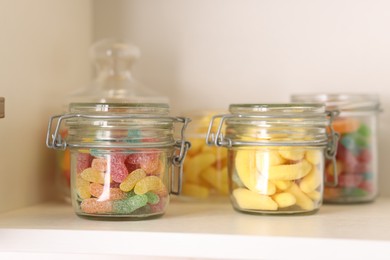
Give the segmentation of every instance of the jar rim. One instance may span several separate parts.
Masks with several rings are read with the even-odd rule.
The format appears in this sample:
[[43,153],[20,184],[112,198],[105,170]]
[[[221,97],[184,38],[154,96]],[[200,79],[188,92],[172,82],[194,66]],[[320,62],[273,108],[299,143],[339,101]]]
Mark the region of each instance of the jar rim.
[[291,95],[292,102],[321,102],[325,104],[327,109],[331,110],[336,109],[342,111],[376,111],[380,110],[380,104],[378,95],[374,94],[362,93],[320,93],[314,94],[295,94]]
[[325,105],[321,103],[270,103],[266,104],[231,104],[229,107],[229,111],[233,114],[250,114],[273,115],[278,116],[276,115],[299,114],[321,114],[325,113]]

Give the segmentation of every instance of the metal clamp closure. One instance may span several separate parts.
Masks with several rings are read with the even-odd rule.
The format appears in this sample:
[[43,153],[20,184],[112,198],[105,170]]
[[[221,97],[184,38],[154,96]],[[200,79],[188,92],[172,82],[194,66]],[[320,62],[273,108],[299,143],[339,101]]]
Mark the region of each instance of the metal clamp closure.
[[335,132],[332,125],[334,118],[338,116],[340,112],[336,110],[332,110],[334,111],[328,111],[326,112],[328,117],[329,117],[329,125],[328,144],[325,153],[326,160],[327,159],[332,161],[333,171],[333,180],[331,181],[325,179],[325,185],[332,187],[336,187],[338,184],[338,174],[337,169],[336,156],[338,144],[338,142],[340,135],[339,133]]
[[[177,117],[176,119],[183,124],[181,131],[181,135],[179,140],[177,140],[175,146],[177,150],[176,150],[175,154],[172,159],[172,163],[174,167],[172,167],[172,174],[170,186],[170,193],[174,194],[175,195],[180,195],[182,188],[183,165],[184,160],[186,156],[187,152],[191,145],[190,142],[185,140],[185,130],[191,120],[192,119],[181,117]],[[176,189],[173,188],[177,185]],[[176,184],[175,186],[175,182],[176,180]]]

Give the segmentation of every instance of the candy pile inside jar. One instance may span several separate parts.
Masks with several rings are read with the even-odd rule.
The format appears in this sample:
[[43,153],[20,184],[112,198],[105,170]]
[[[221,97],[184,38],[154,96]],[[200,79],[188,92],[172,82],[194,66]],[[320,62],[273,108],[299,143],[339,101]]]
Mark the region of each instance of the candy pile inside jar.
[[277,148],[240,149],[232,152],[231,156],[234,158],[234,165],[232,165],[233,195],[233,199],[238,205],[240,209],[249,210],[286,211],[311,211],[318,207],[321,203],[322,195],[322,189],[323,151],[320,149],[310,149],[309,147],[297,148],[282,147]]
[[81,150],[73,152],[76,159],[77,176],[75,182],[77,201],[77,205],[73,205],[79,209],[79,213],[84,214],[117,214],[147,215],[163,212],[168,202],[168,189],[164,183],[165,171],[164,152],[158,151],[137,151],[133,153],[114,151],[100,154],[97,152]]
[[[337,159],[338,185],[335,187],[326,187],[324,197],[326,201],[338,200],[350,201],[359,200],[370,200],[376,195],[376,165],[374,161],[375,155],[373,136],[371,127],[362,119],[350,117],[346,118],[340,117],[334,121],[333,126],[334,130],[340,134],[336,159]],[[333,167],[327,161],[326,173],[326,177],[329,181],[334,179]]]
[[187,131],[188,139],[191,143],[191,147],[188,151],[184,165],[183,182],[183,187],[182,194],[188,197],[204,199],[212,197],[221,196],[227,197],[228,193],[227,155],[227,150],[219,147],[211,147],[206,144],[205,139],[211,117],[217,113],[213,112],[199,112],[195,113],[191,113],[192,122],[189,126]]

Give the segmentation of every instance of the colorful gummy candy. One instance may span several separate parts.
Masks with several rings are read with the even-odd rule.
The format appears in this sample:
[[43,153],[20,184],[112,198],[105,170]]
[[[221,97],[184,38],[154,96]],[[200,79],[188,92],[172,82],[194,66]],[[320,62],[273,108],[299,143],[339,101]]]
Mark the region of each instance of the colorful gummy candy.
[[[375,179],[376,166],[373,160],[373,144],[374,144],[372,132],[369,126],[359,118],[345,117],[338,117],[333,123],[333,127],[340,135],[336,157],[338,170],[338,183],[336,187],[325,187],[324,194],[324,201],[338,203],[362,202],[372,200],[376,195],[376,177]],[[333,168],[328,161],[325,173],[327,181],[334,181],[334,177]]]
[[273,148],[241,149],[230,152],[233,157],[232,178],[232,199],[237,208],[244,211],[287,212],[309,212],[319,208],[322,198],[323,177],[324,159],[323,150],[317,148],[301,147],[277,147]]
[[82,215],[128,216],[132,217],[161,214],[163,213],[168,203],[168,190],[165,184],[164,176],[165,168],[166,154],[160,150],[126,151],[99,151],[95,149],[91,154],[84,151],[73,151],[77,158],[75,168],[75,196],[77,196],[78,209],[78,213]]

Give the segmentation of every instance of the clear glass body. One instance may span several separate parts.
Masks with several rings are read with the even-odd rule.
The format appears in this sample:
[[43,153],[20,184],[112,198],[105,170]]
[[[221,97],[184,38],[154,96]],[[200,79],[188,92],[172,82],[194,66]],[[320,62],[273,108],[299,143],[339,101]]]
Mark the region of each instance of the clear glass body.
[[197,111],[186,114],[192,119],[192,121],[187,130],[188,139],[191,143],[191,147],[187,153],[186,159],[184,164],[182,197],[187,197],[195,199],[210,199],[227,198],[229,194],[228,187],[227,158],[227,153],[226,149],[219,147],[211,147],[206,144],[205,139],[211,117],[219,112],[215,111]]
[[[292,96],[292,101],[301,102],[324,102],[329,110],[339,110],[340,114],[333,122],[333,129],[340,134],[336,158],[337,162],[338,184],[334,187],[326,186],[324,192],[324,202],[329,203],[356,203],[373,201],[377,197],[378,191],[378,167],[377,144],[377,117],[379,109],[379,102],[377,97],[373,95],[351,94],[321,94],[316,95],[296,95]],[[325,178],[329,181],[334,181],[334,168],[330,166],[331,162],[327,160],[325,170]]]
[[[230,198],[234,208],[241,212],[261,214],[308,214],[315,213],[322,205],[323,190],[324,155],[327,139],[326,127],[327,123],[324,107],[320,105],[311,105],[293,106],[289,104],[276,104],[272,105],[230,105],[230,112],[237,117],[227,117],[226,122],[226,129],[225,138],[232,142],[232,146],[228,148],[228,167]],[[322,140],[321,145],[316,142]]]
[[[66,120],[66,126],[69,131],[65,140],[70,150],[71,201],[77,215],[89,217],[135,218],[137,219],[158,216],[163,214],[169,202],[170,176],[172,160],[175,150],[173,119],[168,116],[168,106],[163,104],[133,104],[80,103],[71,105],[70,112],[84,117],[71,117]],[[129,118],[118,118],[118,116],[130,116],[134,116]]]

